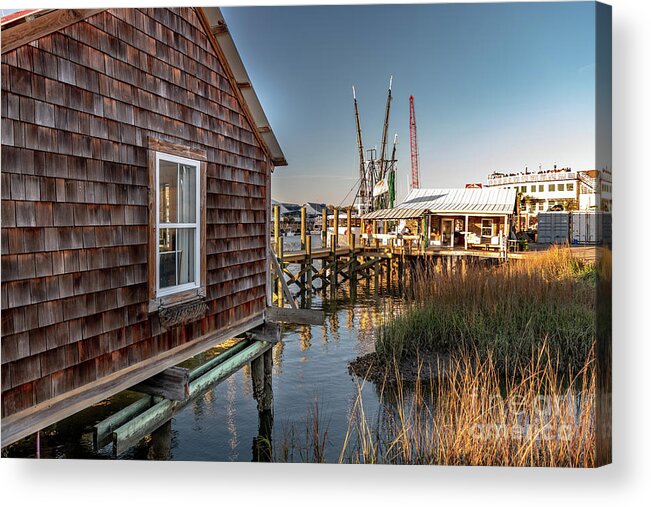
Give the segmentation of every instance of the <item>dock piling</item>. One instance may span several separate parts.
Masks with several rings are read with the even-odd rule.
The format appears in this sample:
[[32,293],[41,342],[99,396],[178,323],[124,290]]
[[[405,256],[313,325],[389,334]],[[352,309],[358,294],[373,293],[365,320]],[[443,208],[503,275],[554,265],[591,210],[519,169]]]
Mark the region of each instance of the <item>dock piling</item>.
[[[280,227],[280,205],[273,205],[273,231],[274,237],[273,248],[277,256],[279,249]],[[272,287],[277,287],[279,283],[278,279],[278,275],[272,275]],[[276,291],[276,295],[279,293]]]
[[334,208],[333,234],[331,243],[332,249],[331,279],[331,295],[333,298],[336,291],[336,287],[338,279],[338,265],[337,254],[338,246],[339,212],[339,208]]
[[[306,222],[306,209],[304,205],[300,211],[300,250],[304,251],[306,248],[306,233],[307,229]],[[301,301],[305,303],[305,294],[307,289],[306,284],[306,277],[305,273],[307,265],[308,264],[304,263],[300,266],[301,270],[300,283],[300,291]]]
[[305,248],[306,256],[305,260],[306,276],[306,285],[305,294],[307,295],[307,299],[308,307],[312,306],[311,305],[313,282],[313,270],[312,251],[311,236],[308,235],[306,238]]
[[283,290],[281,277],[284,276],[282,271],[284,267],[283,264],[283,259],[284,239],[281,235],[277,240],[277,246],[278,244],[277,252],[277,256],[279,264],[281,269],[278,275],[277,288],[278,306],[283,308],[284,304]]

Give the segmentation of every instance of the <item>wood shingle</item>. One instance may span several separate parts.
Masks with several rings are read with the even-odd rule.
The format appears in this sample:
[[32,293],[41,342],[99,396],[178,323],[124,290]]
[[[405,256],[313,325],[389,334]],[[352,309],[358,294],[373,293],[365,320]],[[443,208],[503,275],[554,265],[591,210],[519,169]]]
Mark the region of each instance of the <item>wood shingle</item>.
[[[266,257],[271,157],[208,26],[200,8],[163,8],[159,9],[111,9],[79,12],[73,22],[2,54],[2,346],[2,392],[3,418],[94,382],[235,324],[260,319],[266,306]],[[149,139],[180,145],[204,154],[206,181],[205,296],[208,311],[201,321],[163,329],[149,305],[149,198]]]

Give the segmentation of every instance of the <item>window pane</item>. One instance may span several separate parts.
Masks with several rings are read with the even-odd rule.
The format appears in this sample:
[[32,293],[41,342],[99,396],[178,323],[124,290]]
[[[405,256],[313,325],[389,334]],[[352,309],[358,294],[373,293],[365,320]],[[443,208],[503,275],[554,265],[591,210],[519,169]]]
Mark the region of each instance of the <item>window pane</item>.
[[159,164],[159,219],[161,223],[172,223],[177,222],[177,193],[178,171],[178,164],[160,159]]
[[159,237],[159,287],[164,288],[173,286],[177,284],[176,257],[177,251],[176,247],[177,241],[177,233],[176,229],[162,228],[161,227]]
[[179,169],[179,223],[194,223],[196,212],[196,167],[180,164]]
[[195,229],[177,229],[178,237],[178,283],[181,284],[191,283],[195,282]]

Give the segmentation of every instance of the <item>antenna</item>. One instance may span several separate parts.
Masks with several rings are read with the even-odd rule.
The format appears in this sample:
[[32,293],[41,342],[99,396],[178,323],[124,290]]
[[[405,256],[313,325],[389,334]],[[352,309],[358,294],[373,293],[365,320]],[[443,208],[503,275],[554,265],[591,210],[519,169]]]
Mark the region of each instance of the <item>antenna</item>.
[[420,188],[419,157],[418,151],[417,136],[416,120],[414,104],[414,97],[410,96],[409,100],[410,108],[410,136],[411,158],[412,178],[411,185],[411,189],[415,189]]

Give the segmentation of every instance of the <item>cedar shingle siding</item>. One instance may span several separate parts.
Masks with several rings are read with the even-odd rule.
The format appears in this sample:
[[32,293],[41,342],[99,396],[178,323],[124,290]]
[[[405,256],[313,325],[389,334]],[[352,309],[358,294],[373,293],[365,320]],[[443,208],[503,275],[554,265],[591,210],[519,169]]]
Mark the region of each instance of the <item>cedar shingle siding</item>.
[[[109,9],[2,55],[2,413],[5,417],[223,327],[260,314],[265,308],[266,184],[271,165],[243,111],[224,70],[193,8],[171,9]],[[207,151],[206,241],[207,265],[206,318],[160,333],[156,317],[148,314],[148,136]]]

